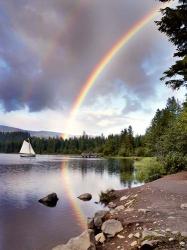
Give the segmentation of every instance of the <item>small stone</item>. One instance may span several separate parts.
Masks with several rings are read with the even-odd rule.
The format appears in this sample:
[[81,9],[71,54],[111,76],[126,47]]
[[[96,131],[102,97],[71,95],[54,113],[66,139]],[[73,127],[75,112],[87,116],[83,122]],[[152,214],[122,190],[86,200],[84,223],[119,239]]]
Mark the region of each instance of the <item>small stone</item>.
[[174,215],[176,213],[174,212],[169,212],[169,215]]
[[179,231],[172,231],[171,233],[174,235],[178,235],[179,233]]
[[122,196],[120,199],[120,201],[123,201],[129,198],[129,194],[128,196]]
[[118,234],[117,236],[119,239],[123,239],[126,238],[122,235]]
[[137,245],[137,241],[133,241],[130,245],[131,247],[135,247]]
[[125,209],[125,212],[133,212],[134,210],[134,208],[129,208]]
[[187,232],[181,232],[181,236],[187,238]]
[[140,232],[138,232],[134,234],[134,238],[135,237],[139,239],[141,236]]
[[122,246],[117,246],[117,249],[120,249],[121,247]]
[[129,240],[130,239],[133,238],[134,235],[132,233],[128,235]]
[[113,215],[117,212],[113,209],[111,209],[110,212],[111,215]]
[[140,212],[145,214],[149,212],[152,212],[148,209],[138,209],[138,212]]
[[171,232],[171,230],[172,229],[168,228],[164,231],[169,232]]
[[104,243],[106,239],[103,233],[100,233],[96,235],[95,238],[96,242]]
[[115,210],[117,212],[124,210],[125,207],[122,205],[120,205],[116,207]]
[[182,241],[178,244],[180,244],[180,246],[184,247],[185,246],[185,242],[183,241]]
[[169,238],[170,243],[172,241],[174,241],[174,238]]
[[136,200],[132,200],[128,201],[126,204],[125,202],[125,206],[133,205],[131,204]]
[[173,216],[169,216],[168,219],[169,219],[173,220],[177,218]]
[[181,209],[183,209],[187,208],[187,203],[182,203],[184,204],[181,204],[180,208],[181,206]]
[[108,206],[109,208],[114,209],[117,205],[115,203],[111,202],[108,204]]
[[137,227],[141,224],[138,223],[136,223],[136,227]]

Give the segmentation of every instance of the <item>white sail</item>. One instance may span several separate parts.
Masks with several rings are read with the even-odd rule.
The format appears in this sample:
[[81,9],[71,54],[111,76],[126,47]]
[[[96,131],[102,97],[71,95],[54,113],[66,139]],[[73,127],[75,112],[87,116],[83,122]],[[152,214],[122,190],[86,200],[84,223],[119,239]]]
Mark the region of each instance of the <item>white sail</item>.
[[33,149],[31,143],[30,146],[30,153],[34,155],[35,155],[35,153]]
[[24,140],[20,151],[20,154],[33,155],[35,155],[35,153],[33,149],[31,144],[29,144],[31,143]]

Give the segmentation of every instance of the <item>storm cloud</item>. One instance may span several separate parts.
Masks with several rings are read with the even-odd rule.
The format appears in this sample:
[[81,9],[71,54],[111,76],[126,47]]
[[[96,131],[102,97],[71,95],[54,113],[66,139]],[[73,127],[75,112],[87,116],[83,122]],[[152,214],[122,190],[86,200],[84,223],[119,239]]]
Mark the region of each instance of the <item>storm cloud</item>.
[[[124,33],[140,19],[148,13],[156,4],[154,0],[134,0],[128,1],[120,0],[116,1],[110,0],[96,0],[90,1],[82,0],[78,1],[72,0],[65,1],[55,0],[34,0],[30,1],[26,0],[2,0],[0,4],[0,102],[5,112],[6,111],[18,110],[28,106],[29,111],[38,111],[46,109],[52,109],[70,107],[80,91],[81,88],[94,68],[105,54]],[[102,76],[96,83],[91,96],[86,102],[94,102],[94,97],[102,95],[108,95],[119,91],[115,83],[118,79],[124,87],[124,100],[126,100],[126,107],[124,104],[124,112],[129,112],[137,108],[144,98],[152,98],[154,95],[154,90],[158,82],[159,77],[168,54],[168,50],[165,52],[163,44],[167,44],[167,40],[157,31],[154,23],[151,23],[138,34],[115,58],[107,67]],[[135,96],[135,99],[129,98],[128,91]],[[159,66],[155,68],[150,67],[151,64]]]

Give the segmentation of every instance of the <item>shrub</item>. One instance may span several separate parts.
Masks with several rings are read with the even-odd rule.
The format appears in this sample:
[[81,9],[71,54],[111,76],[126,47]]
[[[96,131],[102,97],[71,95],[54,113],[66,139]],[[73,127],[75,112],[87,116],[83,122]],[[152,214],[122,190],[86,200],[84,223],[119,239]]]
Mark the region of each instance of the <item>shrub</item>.
[[106,190],[105,192],[103,191],[102,190],[99,196],[100,198],[100,202],[106,204],[107,204],[113,200],[117,198],[117,196],[114,190]]
[[134,163],[137,170],[137,178],[141,181],[147,182],[155,180],[163,176],[166,172],[163,165],[155,158],[143,158],[139,161]]
[[165,169],[168,174],[172,173],[176,173],[177,172],[185,169],[186,167],[187,169],[187,157],[182,154],[178,152],[171,152],[166,155],[168,156],[165,156],[162,160],[163,164]]

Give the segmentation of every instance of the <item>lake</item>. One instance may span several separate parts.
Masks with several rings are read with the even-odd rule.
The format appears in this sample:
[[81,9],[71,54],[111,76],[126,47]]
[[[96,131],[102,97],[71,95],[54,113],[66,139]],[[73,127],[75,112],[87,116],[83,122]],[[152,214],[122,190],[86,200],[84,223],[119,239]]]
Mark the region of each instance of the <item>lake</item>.
[[[136,173],[133,168],[133,162],[128,160],[84,159],[73,157],[50,155],[39,155],[35,158],[21,158],[15,154],[0,154],[0,249],[5,250],[49,250],[58,244],[65,243],[68,239],[81,233],[86,228],[86,218],[93,215],[95,211],[105,208],[103,205],[94,203],[99,201],[99,192],[108,189],[119,189],[135,187],[142,184],[136,178]],[[45,206],[37,201],[52,192],[56,192],[59,198],[57,206],[52,208]],[[85,192],[91,193],[93,197],[91,201],[85,202],[78,199],[76,197]]]

